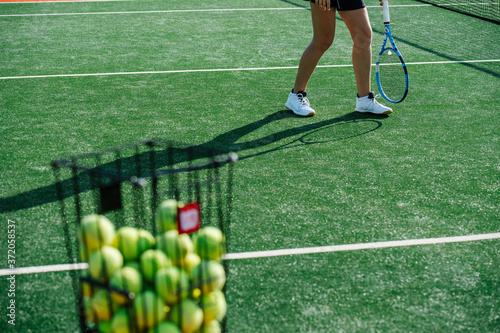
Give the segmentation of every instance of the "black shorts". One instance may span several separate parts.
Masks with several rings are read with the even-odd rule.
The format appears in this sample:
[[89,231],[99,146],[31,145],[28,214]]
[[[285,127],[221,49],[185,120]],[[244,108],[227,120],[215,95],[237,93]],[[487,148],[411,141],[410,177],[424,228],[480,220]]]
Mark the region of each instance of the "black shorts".
[[[359,9],[367,7],[366,6],[363,0],[330,0],[331,8],[335,8],[339,11],[343,11],[354,10]],[[315,0],[303,0],[305,1],[309,1],[315,4]]]

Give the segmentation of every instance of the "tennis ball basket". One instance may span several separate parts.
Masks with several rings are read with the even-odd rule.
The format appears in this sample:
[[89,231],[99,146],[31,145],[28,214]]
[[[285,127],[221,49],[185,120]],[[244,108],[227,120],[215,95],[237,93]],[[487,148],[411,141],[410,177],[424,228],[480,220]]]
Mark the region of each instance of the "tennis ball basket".
[[81,332],[146,333],[211,333],[226,332],[227,303],[225,298],[228,264],[223,258],[229,245],[233,173],[233,166],[237,159],[237,154],[222,152],[206,146],[189,146],[176,142],[157,139],[150,139],[96,152],[53,161],[52,165],[57,184],[57,189],[69,263],[77,265],[70,273]]

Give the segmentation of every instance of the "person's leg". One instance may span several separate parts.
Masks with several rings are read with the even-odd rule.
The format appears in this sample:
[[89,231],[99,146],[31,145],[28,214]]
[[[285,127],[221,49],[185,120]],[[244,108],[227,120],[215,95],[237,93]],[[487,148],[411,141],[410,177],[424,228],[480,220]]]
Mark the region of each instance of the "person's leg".
[[369,20],[368,14],[366,8],[349,11],[338,11],[349,30],[353,41],[352,59],[354,71],[356,79],[358,94],[355,111],[364,113],[383,114],[389,114],[393,112],[392,109],[381,104],[376,101],[374,95],[371,91],[371,83],[372,51],[371,47],[372,31]]
[[371,78],[372,56],[371,42],[372,40],[372,30],[366,8],[348,11],[339,11],[339,15],[345,23],[350,32],[353,41],[352,58],[358,93],[359,97],[367,96],[371,90]]
[[299,67],[294,87],[294,93],[305,91],[308,83],[319,61],[327,49],[332,45],[335,32],[335,10],[325,11],[315,4],[311,4],[311,13],[313,28],[313,37],[312,41],[303,53],[299,65]]

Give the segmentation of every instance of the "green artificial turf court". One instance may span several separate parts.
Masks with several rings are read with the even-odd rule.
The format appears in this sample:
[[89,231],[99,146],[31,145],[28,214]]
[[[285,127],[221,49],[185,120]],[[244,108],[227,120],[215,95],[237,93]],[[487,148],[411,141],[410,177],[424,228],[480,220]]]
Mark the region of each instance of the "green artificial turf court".
[[[8,268],[7,256],[8,220],[16,222],[15,267],[45,266],[68,263],[54,176],[49,164],[55,159],[93,152],[139,140],[156,137],[236,152],[241,160],[234,167],[233,202],[230,253],[498,233],[500,217],[500,157],[498,107],[500,100],[500,37],[497,24],[409,0],[391,0],[391,28],[409,68],[410,93],[388,118],[354,113],[355,84],[351,64],[351,39],[339,18],[334,46],[325,54],[308,87],[308,96],[317,113],[313,118],[297,118],[283,106],[295,78],[298,59],[311,38],[310,15],[303,0],[203,1],[136,1],[0,3],[0,126],[2,139],[0,173],[0,270]],[[500,267],[498,239],[471,242],[233,260],[229,260],[227,332],[500,332]],[[78,327],[69,271],[16,275],[16,326],[7,324],[8,282],[3,275],[0,284],[1,332],[76,332]],[[376,0],[366,0],[373,29],[374,61],[383,40],[382,14]],[[376,92],[375,74],[371,84]]]

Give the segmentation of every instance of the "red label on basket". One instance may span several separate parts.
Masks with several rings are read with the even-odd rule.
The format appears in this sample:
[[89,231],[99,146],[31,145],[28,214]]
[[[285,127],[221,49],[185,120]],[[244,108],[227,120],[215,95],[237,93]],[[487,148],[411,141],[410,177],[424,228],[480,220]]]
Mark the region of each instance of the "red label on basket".
[[200,212],[200,206],[198,202],[194,202],[185,205],[178,210],[178,219],[177,224],[179,234],[186,233],[192,233],[200,229],[201,225]]

